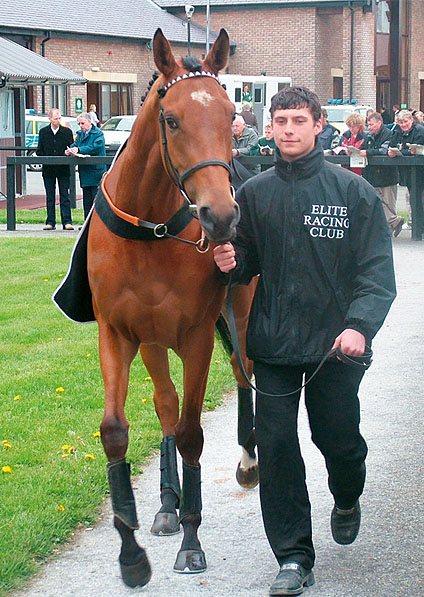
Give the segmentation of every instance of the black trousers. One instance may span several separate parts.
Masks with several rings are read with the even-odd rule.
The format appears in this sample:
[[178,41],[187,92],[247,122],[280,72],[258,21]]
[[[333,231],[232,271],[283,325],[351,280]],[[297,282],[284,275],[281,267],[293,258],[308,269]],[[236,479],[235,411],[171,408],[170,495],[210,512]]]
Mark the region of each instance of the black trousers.
[[[272,549],[280,565],[288,561],[297,561],[308,569],[313,567],[315,555],[312,539],[311,510],[305,478],[305,469],[298,442],[297,425],[300,392],[287,397],[273,398],[258,392],[256,400],[256,435],[258,448],[260,483],[260,497],[265,530]],[[338,506],[349,509],[362,493],[365,481],[365,462],[367,446],[359,431],[360,413],[357,393],[363,372],[335,360],[326,363],[305,389],[305,401],[313,441],[324,456],[328,473],[329,488]],[[278,366],[255,362],[254,369],[257,387],[265,392],[279,394],[295,390],[301,386],[304,373],[307,381],[317,365],[297,366]]]
[[61,222],[64,227],[67,223],[72,224],[69,189],[70,185],[70,176],[47,176],[43,174],[42,176],[46,192],[46,200],[47,214],[46,223],[55,226],[56,224],[55,198],[56,190],[56,181],[57,179],[59,190]]
[[97,184],[96,186],[90,186],[82,187],[83,197],[84,218],[87,218],[93,204],[98,188]]

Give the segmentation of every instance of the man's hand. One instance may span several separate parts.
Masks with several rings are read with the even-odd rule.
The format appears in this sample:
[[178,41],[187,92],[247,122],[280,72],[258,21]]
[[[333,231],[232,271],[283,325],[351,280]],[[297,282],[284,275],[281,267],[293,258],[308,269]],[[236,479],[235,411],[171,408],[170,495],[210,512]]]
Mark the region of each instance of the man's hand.
[[397,157],[396,153],[390,150],[388,150],[388,156],[391,158],[393,158]]
[[239,154],[238,149],[233,148],[232,151],[232,153],[233,157],[237,157]]
[[219,245],[213,250],[215,263],[222,272],[227,273],[236,267],[235,251],[233,245],[229,242],[222,245]]
[[365,337],[359,332],[353,329],[347,328],[336,338],[333,345],[333,349],[340,347],[343,353],[352,356],[361,356],[364,354],[366,345],[365,341]]

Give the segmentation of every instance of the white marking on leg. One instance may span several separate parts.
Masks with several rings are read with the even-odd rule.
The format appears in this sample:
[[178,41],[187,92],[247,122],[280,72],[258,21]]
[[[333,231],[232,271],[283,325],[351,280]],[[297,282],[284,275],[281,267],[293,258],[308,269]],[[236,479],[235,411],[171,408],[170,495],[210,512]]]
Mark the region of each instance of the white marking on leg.
[[250,457],[247,451],[243,448],[242,449],[242,454],[240,460],[240,467],[243,469],[248,469],[256,466],[257,464],[256,458],[254,459]]
[[191,97],[193,100],[198,102],[205,106],[207,106],[214,98],[207,91],[203,90],[199,91],[196,91],[191,93]]

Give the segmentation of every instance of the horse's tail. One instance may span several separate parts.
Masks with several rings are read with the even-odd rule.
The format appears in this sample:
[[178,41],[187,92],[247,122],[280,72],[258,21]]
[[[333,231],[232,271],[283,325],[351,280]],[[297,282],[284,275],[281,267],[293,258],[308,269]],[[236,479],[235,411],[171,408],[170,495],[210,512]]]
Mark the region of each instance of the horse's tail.
[[231,357],[233,350],[233,345],[229,328],[226,320],[222,313],[221,313],[217,321],[215,326],[215,330],[216,334],[221,341],[226,352]]

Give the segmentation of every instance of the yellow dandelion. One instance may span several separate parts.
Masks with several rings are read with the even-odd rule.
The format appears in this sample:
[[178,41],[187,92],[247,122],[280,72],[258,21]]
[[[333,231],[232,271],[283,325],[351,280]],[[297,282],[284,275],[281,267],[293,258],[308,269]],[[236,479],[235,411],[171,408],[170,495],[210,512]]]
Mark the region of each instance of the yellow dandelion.
[[14,398],[14,401],[16,401],[20,399],[20,395],[16,395]]
[[62,337],[58,337],[57,340],[59,341],[63,341],[63,338]]
[[77,436],[76,440],[77,438],[77,440],[81,440],[81,436]]
[[69,445],[65,444],[66,445],[62,445],[62,450],[64,451],[68,451],[69,449]]
[[47,282],[50,280],[48,278],[44,278],[43,281]]
[[142,403],[146,403],[147,402],[147,398],[142,398]]
[[93,433],[93,437],[101,437],[101,435],[100,431],[95,432]]
[[57,508],[58,511],[61,512],[65,511],[65,507],[63,505],[59,505]]
[[143,379],[146,381],[151,381],[151,377],[149,376],[147,376]]
[[65,274],[62,273],[58,274],[58,277],[63,277],[64,275]]
[[12,447],[10,443],[6,441],[3,441],[3,447],[8,449]]
[[64,392],[64,388],[62,387],[57,387],[55,391],[59,393],[62,392]]
[[75,448],[74,446],[70,446],[68,449],[69,454],[70,453],[74,453],[75,452]]
[[71,455],[68,453],[64,453],[63,455],[62,453],[62,458],[64,458],[64,459],[69,457]]
[[215,360],[215,363],[218,364],[222,361],[219,360]]
[[9,466],[7,465],[2,467],[2,472],[5,473],[12,473],[12,468]]
[[92,356],[91,353],[87,353],[86,356],[88,358]]
[[95,458],[96,457],[92,454],[89,453],[85,455],[85,458],[89,460],[94,460]]

